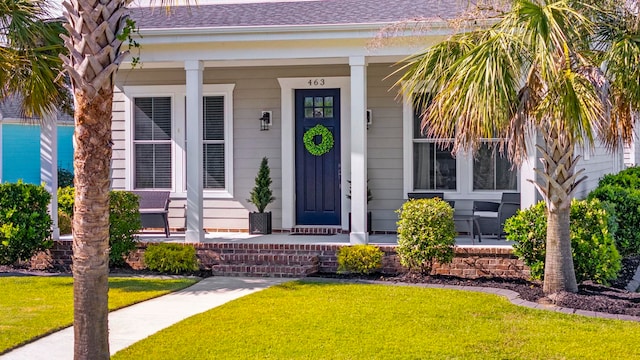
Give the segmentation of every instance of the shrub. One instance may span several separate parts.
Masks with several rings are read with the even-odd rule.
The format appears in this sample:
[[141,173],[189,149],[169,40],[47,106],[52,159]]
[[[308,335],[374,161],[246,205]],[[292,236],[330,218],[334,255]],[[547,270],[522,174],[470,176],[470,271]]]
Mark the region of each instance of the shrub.
[[[589,201],[585,200],[572,200],[571,213],[570,234],[575,273],[577,281],[591,280],[598,283],[607,284],[609,280],[616,278],[621,266],[621,258],[615,246],[613,235],[616,227],[615,217],[607,212],[607,204],[595,199]],[[530,208],[519,212],[505,223],[506,240],[515,241],[513,252],[531,268],[531,278],[536,279],[542,279],[544,275],[544,268],[547,224],[546,205],[543,201]]]
[[144,255],[144,260],[147,267],[151,270],[167,273],[177,274],[195,271],[199,269],[195,248],[193,246],[167,243],[148,245]]
[[72,226],[71,219],[65,212],[58,210],[58,225],[60,232],[60,234],[71,234],[72,232]]
[[609,185],[613,185],[620,186],[627,188],[636,189],[640,189],[640,167],[636,166],[637,167],[630,167],[615,174],[608,174],[604,176],[599,180],[598,187]]
[[399,215],[398,228],[398,245],[397,250],[401,264],[411,270],[419,268],[422,273],[430,273],[434,262],[447,263],[452,261],[454,254],[454,247],[456,235],[453,218],[453,210],[449,204],[438,198],[433,199],[415,199],[405,202],[400,210],[396,210]]
[[23,183],[19,181],[15,183],[8,183],[0,184],[0,264],[11,265],[17,261],[30,259],[37,252],[50,248],[53,244],[51,238],[51,228],[52,222],[48,212],[48,207],[51,197],[44,187]]
[[606,201],[612,204],[614,213],[618,222],[618,228],[614,235],[617,248],[621,255],[626,256],[640,253],[640,190],[633,188],[623,187],[615,184],[600,185],[589,194],[588,199],[598,199],[601,201]]
[[337,255],[338,267],[338,273],[348,273],[369,274],[374,272],[382,267],[382,261],[384,253],[376,246],[372,245],[356,245],[352,246],[347,246],[340,248]]
[[[136,238],[135,234],[141,227],[139,209],[139,200],[138,196],[130,192],[125,191],[111,190],[109,197],[110,204],[109,223],[110,266],[123,266],[125,263],[125,257],[136,247]],[[73,217],[74,197],[74,187],[58,188],[59,211],[65,213],[72,221]]]
[[64,212],[71,220],[73,217],[74,195],[74,188],[69,186],[65,187],[60,187],[57,189],[58,205],[58,210]]
[[125,258],[131,251],[135,249],[137,239],[135,234],[141,227],[139,208],[139,197],[131,192],[123,191],[111,191],[109,196],[110,206],[109,230],[110,236],[109,242],[110,246],[110,264],[113,266],[121,266],[125,264]]
[[63,168],[59,168],[57,173],[58,179],[58,188],[69,187],[73,187],[74,185],[74,175],[72,171]]

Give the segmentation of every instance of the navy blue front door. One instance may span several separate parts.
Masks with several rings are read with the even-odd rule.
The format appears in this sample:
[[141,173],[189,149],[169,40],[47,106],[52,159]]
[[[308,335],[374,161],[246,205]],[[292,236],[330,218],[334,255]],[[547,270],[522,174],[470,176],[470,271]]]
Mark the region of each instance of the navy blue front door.
[[[339,225],[341,216],[340,175],[340,89],[315,89],[313,90],[296,90],[295,98],[296,126],[295,138],[296,146],[296,220],[298,225]],[[330,137],[333,137],[333,146],[328,147]],[[307,144],[303,141],[307,133]],[[311,133],[317,135],[310,137]]]

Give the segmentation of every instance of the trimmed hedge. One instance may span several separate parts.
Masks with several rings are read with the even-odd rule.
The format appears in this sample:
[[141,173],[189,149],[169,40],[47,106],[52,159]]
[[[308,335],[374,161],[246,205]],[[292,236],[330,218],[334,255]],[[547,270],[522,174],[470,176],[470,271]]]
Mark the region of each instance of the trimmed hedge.
[[151,270],[166,273],[177,274],[193,272],[199,269],[195,247],[186,245],[167,243],[149,245],[146,249],[144,255],[144,260],[147,267]]
[[44,187],[31,184],[26,184],[19,181],[15,183],[8,183],[0,184],[0,264],[11,265],[20,260],[28,260],[37,252],[50,248],[53,244],[51,237],[51,229],[52,221],[47,210],[51,197]]
[[588,197],[590,199],[596,198],[602,201],[606,201],[613,204],[615,215],[618,221],[619,227],[615,234],[616,244],[620,253],[625,256],[640,254],[640,167],[630,167],[616,174],[607,174],[600,179],[598,187],[591,192]]
[[[616,248],[613,235],[617,226],[615,219],[608,210],[609,205],[595,199],[587,201],[572,200],[571,213],[570,233],[575,272],[577,281],[591,280],[598,283],[607,284],[609,280],[615,279],[621,267],[621,257]],[[545,202],[540,202],[528,209],[520,211],[514,216],[506,221],[505,228],[507,240],[514,241],[514,253],[530,267],[532,279],[543,279],[546,242],[547,218],[547,211]]]
[[610,203],[612,207],[612,211],[616,218],[618,223],[618,227],[614,235],[617,247],[622,256],[626,256],[640,253],[640,190],[632,188],[627,188],[617,185],[602,185],[595,189],[589,194],[588,199],[597,199]]
[[339,249],[337,256],[338,267],[337,272],[340,273],[348,273],[369,274],[379,270],[382,266],[382,261],[384,254],[377,246],[371,245],[354,245],[352,246],[346,246]]
[[453,208],[446,202],[438,198],[432,199],[413,199],[404,203],[401,209],[395,211],[400,215],[397,223],[398,243],[397,251],[401,264],[411,270],[418,269],[425,274],[431,273],[433,265],[436,261],[440,263],[450,263],[453,259],[456,232],[453,217]]

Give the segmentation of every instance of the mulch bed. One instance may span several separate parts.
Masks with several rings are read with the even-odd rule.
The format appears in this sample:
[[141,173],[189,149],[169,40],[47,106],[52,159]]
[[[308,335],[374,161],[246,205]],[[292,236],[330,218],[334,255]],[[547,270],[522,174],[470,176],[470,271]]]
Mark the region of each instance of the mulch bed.
[[[450,276],[431,276],[414,273],[408,273],[395,276],[369,276],[364,278],[371,280],[379,280],[393,282],[439,284],[448,285],[488,287],[511,290],[519,293],[521,298],[528,301],[549,304],[554,304],[561,307],[614,314],[620,314],[634,316],[640,316],[640,293],[630,292],[624,289],[634,275],[640,263],[640,255],[623,259],[622,269],[618,278],[609,286],[605,286],[588,282],[580,284],[578,293],[563,293],[551,300],[543,294],[541,282],[532,282],[520,279],[486,278],[466,279]],[[320,274],[320,276],[347,278],[351,277],[346,275],[326,274]]]

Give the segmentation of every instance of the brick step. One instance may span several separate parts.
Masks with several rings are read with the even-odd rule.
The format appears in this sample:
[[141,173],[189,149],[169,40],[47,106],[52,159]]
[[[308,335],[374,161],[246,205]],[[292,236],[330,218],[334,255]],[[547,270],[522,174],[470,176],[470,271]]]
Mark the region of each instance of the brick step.
[[230,265],[256,265],[260,266],[267,265],[272,266],[289,265],[293,266],[298,265],[318,264],[318,259],[317,255],[298,255],[294,252],[291,254],[280,252],[275,253],[243,253],[221,254],[218,262],[221,264]]
[[220,264],[212,266],[212,274],[215,276],[237,276],[260,277],[280,277],[289,278],[304,277],[312,274],[318,272],[318,263],[303,265],[254,265],[242,264],[238,265]]
[[292,228],[290,232],[291,235],[333,235],[342,233],[341,227],[337,226],[297,226]]

